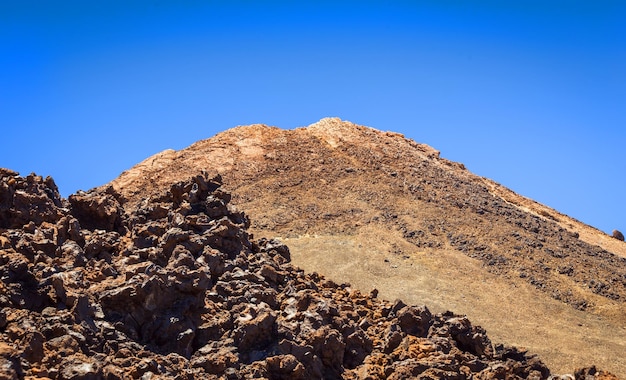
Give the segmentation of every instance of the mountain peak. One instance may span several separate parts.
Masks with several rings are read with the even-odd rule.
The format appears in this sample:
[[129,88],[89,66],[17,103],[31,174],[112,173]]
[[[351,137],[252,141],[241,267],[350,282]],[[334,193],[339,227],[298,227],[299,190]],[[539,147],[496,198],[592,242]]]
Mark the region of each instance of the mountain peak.
[[354,129],[365,128],[349,121],[345,121],[337,117],[327,117],[319,120],[319,121],[312,124],[307,127],[305,127],[311,131],[321,131],[329,133],[335,133],[341,131],[352,130]]

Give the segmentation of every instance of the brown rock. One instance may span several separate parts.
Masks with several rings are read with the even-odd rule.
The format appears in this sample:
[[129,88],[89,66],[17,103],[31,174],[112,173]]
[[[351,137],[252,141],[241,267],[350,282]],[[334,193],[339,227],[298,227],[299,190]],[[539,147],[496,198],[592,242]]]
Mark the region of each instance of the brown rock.
[[71,205],[73,215],[80,223],[81,227],[92,230],[97,229],[112,231],[116,231],[121,225],[121,216],[122,210],[118,201],[112,188],[107,188],[105,194],[93,192],[82,192],[75,194],[69,196],[68,200]]
[[398,322],[402,331],[408,334],[420,337],[427,337],[431,322],[431,312],[425,307],[421,307],[405,306],[397,312]]
[[587,367],[576,370],[574,376],[576,380],[614,380],[618,379],[616,376],[605,371],[601,371],[597,370],[595,366],[590,366],[592,367]]
[[39,331],[35,331],[29,333],[25,335],[20,344],[23,349],[22,357],[31,363],[38,363],[42,361],[44,357],[44,347],[45,337]]
[[246,307],[238,313],[233,332],[233,337],[240,353],[249,352],[253,350],[262,350],[273,340],[276,335],[276,317],[275,312],[270,309],[267,304],[262,304],[258,307],[251,305]]
[[[239,362],[239,358],[232,340],[228,340],[221,342],[216,340],[197,350],[194,354],[191,360],[191,365],[194,367],[200,367],[210,374],[221,374],[225,372],[227,368],[232,368],[237,366]],[[231,343],[227,345],[222,343]]]
[[290,354],[286,355],[282,355],[270,357],[267,360],[267,367],[268,377],[272,379],[307,379],[304,365],[298,361],[296,357]]
[[3,168],[0,174],[0,228],[18,228],[30,222],[38,225],[45,221],[54,223],[62,217],[62,213],[60,209],[62,206],[62,201],[55,183],[50,177],[45,178],[32,174],[24,178],[17,176],[17,173]]
[[66,380],[76,380],[80,379],[89,380],[95,380],[102,379],[102,372],[98,363],[88,358],[78,355],[62,363],[60,374],[60,378]]

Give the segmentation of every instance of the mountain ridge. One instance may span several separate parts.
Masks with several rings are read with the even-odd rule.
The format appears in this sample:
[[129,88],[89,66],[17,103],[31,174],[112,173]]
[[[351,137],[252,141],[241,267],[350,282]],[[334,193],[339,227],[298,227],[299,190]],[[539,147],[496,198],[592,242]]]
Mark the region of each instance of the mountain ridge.
[[[328,117],[306,127],[301,127],[291,130],[283,130],[277,127],[261,124],[256,124],[235,127],[220,133],[211,138],[199,141],[179,151],[167,149],[147,158],[142,162],[123,172],[110,183],[117,188],[128,188],[133,180],[124,181],[125,177],[132,177],[136,171],[145,171],[153,175],[159,171],[166,162],[177,161],[182,152],[199,150],[210,141],[224,144],[222,149],[211,149],[212,157],[225,159],[218,162],[217,166],[211,164],[205,165],[219,173],[230,170],[235,165],[232,157],[226,154],[219,154],[228,152],[227,146],[234,143],[240,150],[240,154],[247,157],[258,157],[262,155],[262,150],[258,145],[261,141],[259,137],[264,135],[263,130],[270,130],[271,132],[305,130],[334,148],[343,140],[348,140],[358,138],[363,135],[352,133],[354,129],[371,133],[378,133],[403,140],[410,146],[421,152],[427,157],[450,167],[457,167],[464,171],[465,167],[462,163],[451,161],[440,156],[440,151],[426,144],[416,142],[399,133],[386,131],[381,131],[374,128],[362,126],[333,117]],[[470,173],[474,179],[483,181],[493,194],[522,209],[543,218],[548,218],[558,222],[564,227],[579,235],[590,244],[598,245],[614,253],[626,257],[626,246],[597,228],[569,216],[541,203],[519,194],[512,190],[488,178]],[[236,141],[243,136],[242,140]]]

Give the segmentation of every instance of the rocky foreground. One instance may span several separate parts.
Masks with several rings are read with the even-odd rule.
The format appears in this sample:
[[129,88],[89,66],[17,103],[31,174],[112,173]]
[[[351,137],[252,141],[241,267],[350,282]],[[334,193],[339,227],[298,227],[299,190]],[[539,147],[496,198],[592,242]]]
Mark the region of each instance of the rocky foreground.
[[[364,295],[345,284],[336,284],[315,273],[307,274],[290,264],[289,248],[273,240],[254,240],[247,232],[248,218],[229,204],[230,196],[220,189],[221,179],[203,173],[173,186],[159,195],[131,207],[111,188],[72,195],[62,200],[52,179],[31,175],[24,178],[7,169],[0,169],[0,380],[33,377],[57,379],[195,378],[346,379],[397,379],[414,377],[429,379],[548,379],[551,372],[538,358],[519,349],[492,343],[483,329],[454,313],[433,314],[424,306],[407,306],[401,301],[389,302],[376,298],[376,290]],[[575,379],[616,378],[591,366],[575,372]]]

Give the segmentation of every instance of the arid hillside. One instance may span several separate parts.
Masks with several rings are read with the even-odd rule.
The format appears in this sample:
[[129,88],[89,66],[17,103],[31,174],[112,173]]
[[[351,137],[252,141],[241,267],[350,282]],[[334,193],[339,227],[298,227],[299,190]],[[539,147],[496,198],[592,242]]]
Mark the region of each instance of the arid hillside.
[[[379,299],[375,290],[367,294],[314,273],[308,273],[290,264],[290,249],[276,240],[254,239],[248,234],[249,218],[230,204],[230,195],[221,188],[221,178],[203,173],[175,183],[137,205],[127,204],[111,187],[74,194],[67,199],[61,198],[53,180],[32,174],[25,177],[0,167],[0,380],[31,379],[73,380],[84,379],[300,379],[498,379],[572,379],[571,375],[557,376],[536,356],[521,349],[492,342],[483,328],[471,324],[467,317],[449,312],[433,314],[426,306],[411,306],[402,302]],[[615,376],[592,365],[575,370],[575,380],[615,380]]]
[[204,170],[222,175],[225,189],[233,194],[233,202],[252,218],[251,230],[258,237],[279,237],[290,246],[293,262],[306,270],[315,270],[339,282],[347,281],[365,293],[376,287],[382,299],[400,298],[411,304],[425,304],[437,313],[449,310],[467,315],[473,322],[485,327],[494,341],[518,345],[538,354],[555,372],[570,373],[576,364],[592,362],[622,377],[626,376],[626,244],[582,223],[466,170],[463,165],[441,158],[436,150],[392,132],[384,132],[335,119],[324,119],[310,127],[287,130],[261,125],[237,127],[178,151],[164,151],[131,168],[110,184],[128,205],[139,205],[164,188]]

